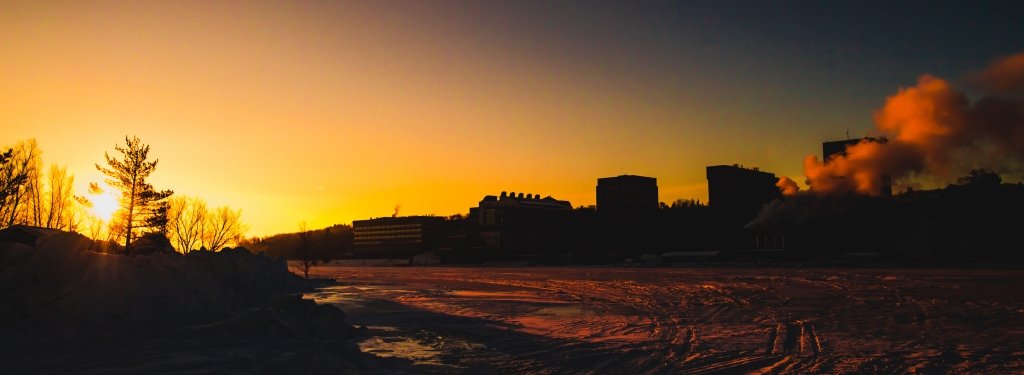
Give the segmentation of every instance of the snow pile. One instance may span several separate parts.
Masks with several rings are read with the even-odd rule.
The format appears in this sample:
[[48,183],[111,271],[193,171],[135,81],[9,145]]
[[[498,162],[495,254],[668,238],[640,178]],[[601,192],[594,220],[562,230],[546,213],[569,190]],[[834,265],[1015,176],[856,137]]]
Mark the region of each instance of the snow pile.
[[303,286],[302,281],[288,273],[283,260],[274,261],[263,255],[253,255],[243,249],[226,250],[218,253],[196,252],[186,255],[159,253],[146,256],[121,256],[85,251],[89,244],[88,238],[72,233],[63,233],[39,239],[34,249],[18,244],[6,244],[0,257],[0,287],[5,298],[0,302],[0,317],[5,323],[23,319],[72,324],[114,322],[121,324],[155,321],[199,322],[226,318],[246,308],[268,305],[288,294],[300,291]]
[[[194,252],[187,255],[163,252],[126,256],[89,252],[90,239],[71,233],[61,233],[40,238],[33,247],[15,243],[0,243],[0,331],[4,332],[5,342],[0,344],[0,373],[30,371],[59,372],[93,366],[104,371],[149,372],[154,369],[206,372],[211,367],[249,372],[329,371],[378,368],[381,364],[374,357],[362,354],[351,340],[361,332],[347,323],[340,308],[302,299],[300,292],[311,289],[307,282],[288,272],[285,261],[237,249],[218,252]],[[159,362],[140,364],[138,357],[159,353]],[[109,351],[95,348],[116,348],[126,353],[111,362]],[[225,350],[207,351],[202,349],[214,344]]]

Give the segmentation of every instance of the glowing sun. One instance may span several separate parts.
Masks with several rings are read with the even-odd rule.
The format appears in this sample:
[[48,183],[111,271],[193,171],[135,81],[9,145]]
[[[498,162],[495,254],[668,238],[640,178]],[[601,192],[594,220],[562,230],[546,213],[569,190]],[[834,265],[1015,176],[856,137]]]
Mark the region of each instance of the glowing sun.
[[92,213],[99,218],[108,222],[115,212],[120,208],[119,205],[118,198],[112,193],[110,189],[106,189],[106,190],[98,194],[91,195],[90,198],[92,205]]

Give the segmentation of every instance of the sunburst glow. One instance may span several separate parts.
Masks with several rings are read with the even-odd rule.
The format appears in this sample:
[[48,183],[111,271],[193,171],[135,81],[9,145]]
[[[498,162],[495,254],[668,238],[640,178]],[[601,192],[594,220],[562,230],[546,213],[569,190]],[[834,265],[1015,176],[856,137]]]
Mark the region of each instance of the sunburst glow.
[[112,218],[114,214],[119,208],[119,203],[113,189],[105,184],[101,184],[103,191],[97,194],[90,195],[89,198],[92,203],[92,214],[104,221],[108,221]]

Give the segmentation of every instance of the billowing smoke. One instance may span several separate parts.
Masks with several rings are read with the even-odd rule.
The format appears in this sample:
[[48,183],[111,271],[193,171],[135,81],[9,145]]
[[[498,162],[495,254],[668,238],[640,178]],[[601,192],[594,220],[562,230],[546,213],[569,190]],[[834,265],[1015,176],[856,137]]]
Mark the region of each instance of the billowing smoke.
[[[911,186],[921,183],[946,183],[975,168],[984,168],[1004,173],[1019,173],[1024,162],[1024,94],[1024,52],[996,61],[988,69],[973,75],[973,80],[986,95],[972,104],[964,93],[957,91],[948,81],[929,75],[922,75],[915,86],[901,89],[886,100],[885,105],[873,115],[878,130],[887,136],[888,142],[864,141],[846,148],[846,155],[836,155],[823,162],[811,154],[804,160],[805,174],[811,191],[819,194],[848,193],[879,195],[890,180],[897,185]],[[783,177],[777,184],[783,192],[790,195],[799,190],[793,180]]]
[[1024,53],[1021,53],[999,60],[984,71],[974,75],[974,81],[988,91],[996,93],[1012,92],[1024,88]]
[[782,194],[787,196],[794,195],[798,193],[800,189],[798,184],[794,181],[788,177],[782,176],[775,185],[781,190]]

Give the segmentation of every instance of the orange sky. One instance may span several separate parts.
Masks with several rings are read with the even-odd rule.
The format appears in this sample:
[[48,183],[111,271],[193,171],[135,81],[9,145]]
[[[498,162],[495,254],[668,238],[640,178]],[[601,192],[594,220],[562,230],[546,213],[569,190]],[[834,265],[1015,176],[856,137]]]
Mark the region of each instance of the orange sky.
[[[706,202],[705,165],[739,163],[790,176],[800,176],[803,155],[818,152],[821,139],[841,137],[847,128],[855,137],[872,128],[871,114],[888,92],[854,84],[841,94],[832,89],[814,59],[735,61],[743,58],[711,42],[682,40],[671,50],[636,42],[632,33],[616,34],[607,41],[586,39],[590,31],[562,31],[560,20],[544,18],[536,25],[483,27],[498,11],[409,4],[405,7],[327,2],[175,2],[159,5],[142,2],[31,2],[0,5],[0,143],[37,138],[45,162],[67,165],[82,193],[87,183],[103,179],[92,165],[128,135],[138,135],[161,161],[151,181],[158,188],[205,198],[211,204],[240,208],[253,236],[294,231],[301,220],[315,228],[390,213],[397,203],[405,215],[465,213],[485,195],[511,191],[549,195],[580,205],[593,204],[596,178],[628,173],[657,177],[662,201],[693,197]],[[775,70],[769,80],[746,66]]]

